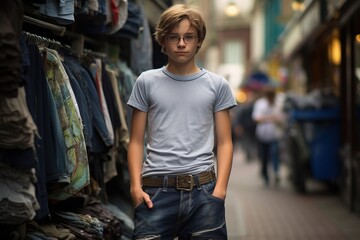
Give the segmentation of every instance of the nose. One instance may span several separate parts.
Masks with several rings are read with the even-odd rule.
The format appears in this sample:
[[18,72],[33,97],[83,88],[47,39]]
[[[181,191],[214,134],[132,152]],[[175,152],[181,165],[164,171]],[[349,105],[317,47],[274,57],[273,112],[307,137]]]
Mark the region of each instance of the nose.
[[182,46],[187,44],[186,43],[183,37],[179,37],[178,44],[178,46]]

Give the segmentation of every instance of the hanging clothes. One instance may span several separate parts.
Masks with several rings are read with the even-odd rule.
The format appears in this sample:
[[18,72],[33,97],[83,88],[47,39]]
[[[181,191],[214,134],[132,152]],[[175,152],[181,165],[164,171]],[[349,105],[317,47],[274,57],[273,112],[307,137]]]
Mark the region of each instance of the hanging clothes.
[[101,108],[102,112],[104,115],[106,126],[108,130],[112,143],[114,140],[114,134],[113,127],[111,121],[107,104],[103,88],[102,79],[103,78],[102,73],[102,63],[101,59],[97,58],[95,58],[93,63],[90,64],[89,69],[90,70],[95,81],[95,84],[100,101]]
[[60,122],[61,123],[67,150],[67,155],[71,171],[71,176],[70,183],[67,187],[49,190],[49,199],[59,200],[63,200],[74,195],[84,187],[88,185],[90,181],[89,169],[87,152],[79,108],[68,77],[57,52],[47,48],[42,54],[46,54],[46,61],[47,77],[49,85],[54,97],[58,111]]
[[1,2],[0,15],[0,96],[5,97],[16,97],[20,83],[21,79],[20,75],[21,73],[21,56],[20,49],[18,41],[20,36],[22,26],[23,14],[23,8],[21,0],[5,0]]
[[152,60],[153,54],[152,40],[150,28],[148,20],[145,15],[145,10],[142,1],[139,1],[138,5],[139,7],[139,18],[142,22],[142,31],[140,31],[138,38],[132,40],[130,43],[131,50],[130,67],[136,75],[140,75],[144,71],[149,70],[153,68]]
[[85,97],[88,115],[89,113],[90,123],[85,122],[84,120],[85,128],[87,123],[89,128],[89,135],[91,142],[91,148],[88,149],[89,152],[94,153],[102,153],[107,152],[114,142],[106,126],[105,119],[101,109],[100,101],[95,84],[95,81],[90,73],[90,70],[81,64],[79,59],[77,59],[73,56],[69,55],[64,55],[64,63],[73,74],[83,93]]
[[25,87],[27,95],[27,103],[31,113],[38,128],[40,137],[36,139],[35,149],[37,158],[36,165],[36,173],[37,177],[36,190],[37,198],[41,207],[36,216],[36,219],[43,219],[49,215],[47,186],[54,184],[58,184],[62,183],[66,185],[70,183],[70,172],[68,169],[68,163],[64,139],[54,99],[46,79],[43,62],[38,46],[32,43],[26,43],[25,38],[21,38],[21,47],[23,54],[24,61],[28,63],[26,68],[22,67],[26,73],[27,83]]
[[55,0],[48,0],[43,4],[39,4],[39,13],[40,13],[55,20],[58,24],[64,25],[68,25],[74,23],[75,20],[74,15],[74,0],[63,0],[59,1]]

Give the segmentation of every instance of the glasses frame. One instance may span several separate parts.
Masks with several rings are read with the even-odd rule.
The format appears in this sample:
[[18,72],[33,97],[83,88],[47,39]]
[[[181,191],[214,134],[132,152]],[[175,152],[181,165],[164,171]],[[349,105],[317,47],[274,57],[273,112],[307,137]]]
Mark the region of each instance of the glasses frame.
[[[166,38],[167,41],[172,44],[179,44],[180,40],[182,39],[185,44],[195,44],[197,41],[198,36],[195,34],[186,34],[182,36],[181,36],[177,34],[169,34]],[[194,39],[192,40],[191,38],[189,43],[189,39],[187,40],[186,41],[187,36],[188,38],[190,37]]]

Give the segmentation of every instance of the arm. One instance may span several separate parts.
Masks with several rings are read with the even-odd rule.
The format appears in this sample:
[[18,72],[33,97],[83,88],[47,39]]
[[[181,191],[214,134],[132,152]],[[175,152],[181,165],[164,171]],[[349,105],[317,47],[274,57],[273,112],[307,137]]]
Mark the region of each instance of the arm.
[[217,182],[213,194],[216,197],[223,199],[225,199],[226,195],[227,187],[231,171],[233,155],[233,146],[231,136],[231,125],[229,113],[229,109],[226,109],[215,113],[215,125],[217,148]]
[[[268,105],[268,104],[262,101],[263,102],[258,101],[260,102],[255,102],[252,115],[253,120],[257,123],[266,123],[270,122],[277,123],[281,121],[281,119],[274,109],[275,108],[271,105]],[[272,109],[270,114],[269,112],[270,108]]]
[[150,198],[142,189],[141,178],[141,173],[143,164],[144,144],[144,139],[147,117],[147,113],[134,108],[133,109],[132,120],[129,146],[128,147],[128,166],[130,178],[130,193],[135,207],[145,201],[150,209],[152,205]]
[[265,115],[267,116],[263,115],[265,116],[260,116],[254,119],[257,123],[261,123],[272,122],[274,121],[274,117],[271,115]]

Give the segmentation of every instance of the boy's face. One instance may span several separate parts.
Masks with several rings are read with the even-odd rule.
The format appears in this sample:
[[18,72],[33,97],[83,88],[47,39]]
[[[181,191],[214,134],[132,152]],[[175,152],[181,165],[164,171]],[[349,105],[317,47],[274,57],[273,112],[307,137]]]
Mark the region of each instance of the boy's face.
[[198,39],[196,28],[192,27],[190,21],[187,19],[183,19],[178,26],[173,29],[170,34],[165,37],[164,45],[166,53],[168,56],[170,61],[177,63],[186,63],[193,60],[195,55],[197,51],[198,46],[200,46],[200,42],[199,44]]

